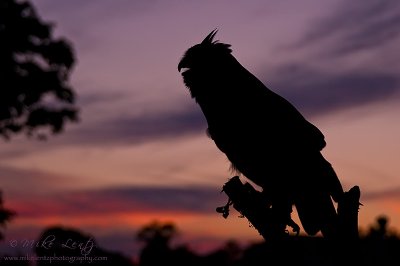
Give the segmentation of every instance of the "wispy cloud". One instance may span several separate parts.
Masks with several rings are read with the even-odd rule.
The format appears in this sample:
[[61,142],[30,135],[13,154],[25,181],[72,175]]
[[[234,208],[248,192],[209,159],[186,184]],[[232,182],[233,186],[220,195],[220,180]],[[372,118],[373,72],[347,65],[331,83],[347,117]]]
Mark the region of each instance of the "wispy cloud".
[[83,125],[75,130],[68,133],[65,139],[66,142],[82,145],[86,145],[102,143],[103,145],[114,144],[138,144],[156,139],[164,139],[180,137],[195,134],[204,133],[207,127],[206,122],[200,110],[193,107],[189,107],[178,111],[168,111],[161,113],[145,113],[139,116],[134,114],[132,116],[124,115],[107,119],[88,126]]
[[170,212],[196,213],[210,213],[215,212],[215,206],[223,205],[226,199],[225,195],[220,192],[219,188],[205,187],[194,187],[123,187],[109,188],[98,190],[87,190],[83,191],[51,193],[39,196],[31,196],[27,195],[19,198],[10,200],[10,206],[14,208],[21,217],[39,217],[44,218],[50,216],[72,216],[77,217],[81,216],[102,215],[107,215],[121,213],[166,213]]
[[45,194],[52,191],[68,190],[78,182],[83,185],[86,184],[86,181],[78,177],[64,175],[57,173],[51,173],[44,171],[33,169],[22,169],[4,165],[0,165],[0,174],[1,184],[0,189],[11,196],[12,195],[25,195],[30,197],[36,194]]
[[[400,67],[397,48],[400,44],[400,2],[392,0],[388,1],[367,0],[362,2],[343,2],[328,16],[314,20],[310,27],[300,39],[278,50],[285,59],[281,64],[268,74],[261,72],[261,76],[271,85],[271,89],[275,89],[303,111],[312,115],[319,115],[328,112],[384,100],[399,94],[400,90],[400,78],[398,74]],[[388,64],[386,59],[393,63]]]
[[393,187],[395,188],[385,189],[387,190],[375,191],[367,192],[363,193],[362,198],[364,200],[371,200],[390,199],[395,199],[399,200],[400,198],[400,187]]
[[348,53],[358,52],[365,49],[379,49],[381,46],[398,39],[400,32],[400,2],[395,0],[384,1],[374,0],[368,0],[361,2],[352,2],[344,1],[333,14],[315,23],[315,26],[295,45],[299,47],[310,46],[314,47],[319,45],[324,41],[331,41],[322,49],[331,56],[347,55]]
[[391,73],[382,73],[371,71],[354,71],[346,73],[328,73],[315,69],[309,67],[305,64],[288,64],[277,69],[277,78],[269,82],[271,89],[278,88],[280,94],[295,104],[301,111],[311,115],[318,115],[344,108],[366,104],[377,101],[385,100],[400,92],[400,82],[399,77]]

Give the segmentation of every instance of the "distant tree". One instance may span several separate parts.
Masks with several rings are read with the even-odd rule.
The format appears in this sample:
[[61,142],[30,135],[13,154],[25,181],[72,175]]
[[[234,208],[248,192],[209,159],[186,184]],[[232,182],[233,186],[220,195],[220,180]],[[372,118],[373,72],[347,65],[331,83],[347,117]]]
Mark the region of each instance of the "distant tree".
[[138,240],[145,243],[145,246],[141,252],[139,260],[141,266],[146,266],[159,265],[164,264],[172,261],[173,252],[170,246],[170,242],[172,238],[176,236],[177,230],[174,224],[168,223],[163,224],[158,222],[153,222],[145,226],[137,232],[137,238]]
[[138,231],[137,236],[138,240],[145,242],[146,244],[159,243],[157,244],[168,246],[171,239],[177,235],[177,230],[174,224],[170,223],[166,223],[164,224],[157,222],[153,222],[149,224],[144,226],[143,228]]
[[[207,265],[204,258],[194,253],[186,244],[171,247],[171,241],[178,235],[178,231],[175,225],[171,223],[161,223],[156,221],[144,226],[138,231],[137,236],[138,240],[145,243],[145,245],[140,254],[139,261],[139,266],[155,266],[164,265],[185,266],[189,265],[194,266]],[[210,263],[210,265],[219,265],[214,263]]]
[[[221,266],[242,265],[238,263],[242,257],[243,251],[242,249],[236,241],[230,240],[221,248],[216,250],[206,255],[203,259],[203,265],[217,265]],[[243,264],[246,265],[248,264]]]
[[370,226],[369,231],[366,237],[372,239],[376,240],[380,240],[398,238],[397,232],[391,228],[389,226],[389,222],[390,220],[388,216],[384,215],[378,215],[376,219],[375,223]]
[[[0,190],[0,227],[4,228],[15,215],[15,212],[5,208],[3,202],[2,193]],[[4,237],[4,234],[0,231],[0,239],[1,241]]]
[[69,76],[75,60],[71,45],[67,40],[60,38],[55,38],[52,33],[53,25],[41,20],[33,6],[28,1],[12,0],[0,0],[0,7],[0,132],[0,136],[8,139],[16,133],[24,132],[29,136],[44,138],[49,132],[58,133],[62,131],[66,121],[77,121],[77,115],[78,111],[75,105],[75,93],[68,83]]

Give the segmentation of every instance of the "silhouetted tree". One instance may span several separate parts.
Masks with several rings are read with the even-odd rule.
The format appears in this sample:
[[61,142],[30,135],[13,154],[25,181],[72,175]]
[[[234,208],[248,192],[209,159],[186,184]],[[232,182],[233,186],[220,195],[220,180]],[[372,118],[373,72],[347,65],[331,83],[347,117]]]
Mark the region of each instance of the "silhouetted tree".
[[240,265],[239,262],[242,257],[243,250],[242,249],[235,241],[231,240],[230,240],[220,249],[218,249],[204,256],[203,260],[202,265],[216,265],[223,266]]
[[176,228],[174,224],[168,223],[162,224],[158,222],[153,222],[145,226],[137,232],[137,238],[138,240],[145,243],[145,245],[140,255],[140,265],[156,265],[167,261],[171,259],[171,251],[170,242],[172,238],[176,236],[177,232]]
[[400,250],[400,239],[394,231],[390,230],[389,223],[389,218],[385,215],[381,215],[376,218],[374,223],[370,226],[367,234],[362,238],[360,251],[361,251],[360,257],[365,258],[365,263],[362,265],[400,265],[400,259],[398,255],[398,251]]
[[145,243],[145,245],[140,254],[139,260],[140,266],[154,266],[165,265],[184,266],[188,265],[195,266],[204,264],[200,257],[192,252],[187,246],[183,245],[176,247],[171,247],[171,242],[177,235],[177,229],[175,225],[171,223],[152,222],[138,231],[137,236],[138,240]]
[[43,138],[47,135],[49,130],[53,133],[61,132],[66,121],[77,121],[77,115],[78,111],[75,105],[75,93],[68,83],[69,76],[75,60],[71,45],[67,40],[60,38],[54,38],[52,33],[53,25],[41,20],[33,6],[28,1],[8,0],[0,0],[0,84],[1,88],[0,93],[0,136],[9,139],[13,134],[24,132],[29,136],[33,135],[39,138]]
[[144,242],[148,245],[154,243],[154,242],[159,243],[160,243],[160,245],[168,246],[171,239],[177,235],[177,230],[174,224],[170,223],[160,224],[162,223],[157,222],[153,222],[145,226],[137,232],[137,239]]
[[375,224],[371,226],[369,230],[369,234],[366,236],[369,238],[371,238],[375,240],[382,240],[389,237],[390,232],[389,234],[388,225],[389,219],[385,215],[381,215],[377,217],[376,220]]
[[[11,219],[16,215],[15,212],[5,208],[4,205],[2,194],[1,190],[0,192],[0,227],[4,228]],[[1,241],[4,237],[4,234],[0,231],[0,239]]]

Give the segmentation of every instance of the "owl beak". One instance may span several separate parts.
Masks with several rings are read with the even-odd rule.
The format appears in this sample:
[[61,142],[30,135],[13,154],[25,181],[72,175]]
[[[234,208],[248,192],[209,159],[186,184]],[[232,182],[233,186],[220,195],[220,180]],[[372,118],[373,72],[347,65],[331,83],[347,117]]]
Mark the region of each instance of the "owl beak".
[[181,74],[182,73],[189,69],[190,67],[189,68],[190,63],[186,57],[185,57],[179,62],[178,66],[178,70]]
[[180,73],[182,69],[185,68],[186,68],[185,63],[183,60],[179,62],[178,66],[178,70]]

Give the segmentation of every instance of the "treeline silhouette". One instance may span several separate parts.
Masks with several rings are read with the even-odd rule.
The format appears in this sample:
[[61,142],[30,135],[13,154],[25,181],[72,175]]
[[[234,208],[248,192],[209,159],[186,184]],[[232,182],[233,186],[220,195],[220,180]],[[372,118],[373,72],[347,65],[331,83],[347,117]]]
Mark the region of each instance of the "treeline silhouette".
[[99,246],[94,237],[76,229],[56,226],[45,229],[32,247],[33,256],[28,258],[24,253],[20,256],[15,254],[4,255],[1,261],[1,265],[39,266],[50,265],[117,265],[122,266],[191,265],[195,266],[206,265],[234,266],[255,265],[287,265],[292,263],[295,265],[399,265],[400,261],[398,254],[400,247],[400,238],[398,234],[389,230],[388,224],[389,218],[380,215],[372,226],[365,232],[360,234],[360,238],[358,242],[351,243],[350,252],[356,252],[350,258],[341,252],[346,243],[341,243],[329,241],[322,237],[292,236],[280,241],[262,241],[244,247],[231,240],[224,246],[206,254],[201,254],[191,249],[187,245],[173,246],[170,241],[177,236],[177,230],[175,224],[153,222],[145,226],[137,232],[136,241],[140,241],[144,244],[138,259],[134,260],[116,252],[111,252]]

